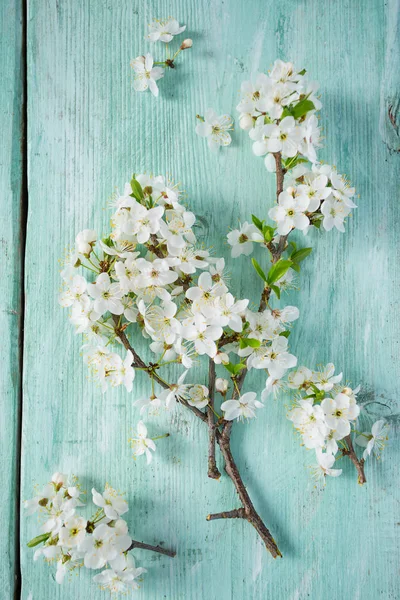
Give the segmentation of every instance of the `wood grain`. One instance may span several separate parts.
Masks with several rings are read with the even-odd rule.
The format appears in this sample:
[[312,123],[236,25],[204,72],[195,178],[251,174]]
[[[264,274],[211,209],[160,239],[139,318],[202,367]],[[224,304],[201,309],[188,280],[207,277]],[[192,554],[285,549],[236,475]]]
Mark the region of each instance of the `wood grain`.
[[[294,439],[284,403],[270,400],[257,421],[235,428],[233,451],[259,511],[273,531],[285,558],[272,562],[248,523],[226,521],[206,523],[206,514],[235,507],[235,493],[225,475],[218,482],[207,479],[207,429],[183,411],[164,413],[147,423],[152,434],[170,432],[171,437],[159,441],[159,450],[151,467],[131,458],[127,440],[139,416],[132,403],[148,391],[148,381],[138,376],[133,395],[119,389],[103,395],[90,379],[79,357],[80,344],[57,301],[60,257],[80,229],[91,226],[104,233],[108,222],[107,201],[116,185],[121,187],[134,170],[170,174],[184,185],[191,208],[201,217],[200,236],[228,259],[234,293],[259,298],[259,284],[243,259],[232,264],[224,241],[227,230],[254,213],[263,218],[273,201],[274,179],[253,155],[247,135],[237,130],[232,146],[214,156],[194,133],[195,115],[211,107],[234,115],[241,80],[269,67],[276,57],[293,60],[321,82],[326,146],[321,156],[349,175],[360,192],[359,207],[344,234],[309,235],[315,249],[302,274],[299,290],[285,299],[300,306],[301,316],[291,337],[291,347],[301,362],[311,365],[332,359],[354,384],[362,383],[369,413],[386,414],[396,427],[398,417],[399,309],[399,266],[397,244],[399,219],[398,156],[390,153],[379,134],[380,93],[385,61],[383,39],[398,7],[385,19],[383,4],[374,0],[323,2],[315,0],[243,3],[238,0],[206,0],[70,2],[30,0],[28,22],[29,215],[27,245],[22,484],[24,497],[30,497],[33,482],[44,482],[54,469],[80,474],[87,489],[107,481],[125,492],[132,506],[129,519],[134,537],[152,543],[164,542],[179,552],[174,560],[137,551],[138,563],[149,569],[137,598],[150,600],[249,599],[294,600],[332,598],[398,598],[399,444],[391,443],[381,463],[367,465],[368,485],[360,489],[350,464],[344,466],[344,474],[319,494],[313,487],[307,467],[312,458]],[[134,93],[128,60],[150,49],[143,37],[150,18],[170,15],[187,24],[195,45],[178,68],[160,81],[160,98]],[[23,550],[23,599],[31,592],[34,599],[105,598],[84,572],[58,588],[47,565],[32,562],[32,551]],[[23,519],[22,542],[35,532],[34,521]],[[252,373],[246,385],[262,390],[262,376]]]

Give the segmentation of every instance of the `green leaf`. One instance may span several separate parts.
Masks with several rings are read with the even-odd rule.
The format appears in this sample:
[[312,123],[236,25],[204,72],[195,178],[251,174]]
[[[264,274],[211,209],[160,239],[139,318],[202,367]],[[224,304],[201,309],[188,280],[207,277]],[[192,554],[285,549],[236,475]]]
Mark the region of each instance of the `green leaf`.
[[283,337],[288,338],[291,332],[289,331],[291,330],[284,330],[286,331],[282,331],[279,335]]
[[132,193],[131,196],[133,197],[140,203],[144,196],[143,190],[140,184],[135,178],[134,176],[133,176],[130,183],[132,189]]
[[290,106],[286,106],[283,110],[283,111],[281,115],[281,120],[286,117],[289,116],[293,116],[292,109]]
[[308,162],[308,160],[302,157],[299,154],[294,157],[283,160],[282,161],[282,162],[286,171],[292,169],[299,164]]
[[103,240],[102,240],[105,245],[109,247],[114,247],[114,244],[110,237],[106,237],[108,238],[103,238]]
[[261,231],[263,230],[263,225],[264,221],[262,221],[259,219],[254,215],[252,215],[252,221],[255,226]]
[[316,220],[312,220],[312,225],[318,229],[320,229],[322,223],[322,219],[314,219]]
[[308,256],[311,254],[312,250],[311,246],[310,248],[303,248],[293,252],[290,258],[293,262],[298,263],[302,261]]
[[294,270],[299,274],[301,269],[299,264],[295,263],[293,263],[291,267]]
[[36,546],[46,541],[47,541],[51,534],[50,532],[46,533],[45,533],[34,538],[27,543],[27,546],[31,548]]
[[260,277],[262,279],[266,282],[267,282],[267,278],[265,274],[258,263],[255,258],[252,258],[252,263],[254,268]]
[[304,76],[306,73],[306,69],[302,69],[302,70],[298,72],[298,75]]
[[241,370],[245,368],[245,365],[241,363],[235,364],[229,363],[224,365],[227,370],[234,376],[236,376]]
[[292,116],[296,119],[300,118],[312,110],[315,110],[315,106],[314,106],[313,102],[307,99],[303,99],[291,108],[291,112]]
[[270,288],[273,290],[276,295],[279,300],[280,298],[280,288],[277,286],[273,284],[270,284]]
[[262,233],[266,242],[268,243],[273,239],[275,232],[275,228],[268,225],[264,225],[262,229]]
[[274,283],[280,279],[288,270],[292,265],[292,261],[287,259],[281,259],[275,263],[271,268],[268,274],[267,283],[270,284]]
[[241,338],[240,341],[240,349],[243,349],[247,347],[257,348],[260,347],[261,343],[259,340],[252,338]]

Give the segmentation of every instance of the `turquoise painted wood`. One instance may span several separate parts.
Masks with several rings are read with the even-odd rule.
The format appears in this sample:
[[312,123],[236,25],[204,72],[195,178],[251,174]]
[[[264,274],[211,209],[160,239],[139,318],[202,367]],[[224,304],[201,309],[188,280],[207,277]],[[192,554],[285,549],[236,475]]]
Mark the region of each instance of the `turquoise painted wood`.
[[0,516],[0,553],[1,559],[0,568],[1,595],[5,598],[13,598],[17,543],[16,538],[17,489],[19,448],[18,434],[20,393],[21,389],[20,352],[21,334],[20,330],[21,314],[21,254],[23,241],[20,234],[22,174],[22,78],[21,74],[22,42],[21,3],[13,0],[6,0],[0,4],[0,53],[2,65],[2,77],[0,99],[0,129],[2,136],[2,143],[0,147],[0,176],[1,194],[0,207],[1,263],[0,326],[2,341],[0,376],[0,425],[1,429],[0,444],[1,467],[0,472],[0,487],[2,491],[2,508]]
[[[291,600],[339,598],[368,600],[398,598],[399,505],[398,468],[400,458],[395,429],[398,421],[399,293],[398,227],[400,214],[398,179],[399,157],[384,142],[378,126],[390,70],[396,69],[384,39],[394,47],[393,24],[398,18],[398,2],[383,3],[370,0],[244,2],[215,0],[68,2],[29,0],[28,13],[29,210],[26,264],[26,290],[22,480],[24,498],[30,497],[34,482],[44,482],[55,469],[78,474],[88,489],[108,481],[125,492],[132,506],[129,519],[134,537],[175,547],[178,553],[174,560],[137,551],[137,560],[149,570],[137,598],[179,600],[219,599]],[[273,202],[274,179],[253,155],[247,135],[237,130],[232,146],[214,156],[194,133],[195,115],[210,107],[235,115],[240,83],[250,75],[268,68],[276,57],[293,60],[321,82],[326,146],[321,155],[347,173],[360,191],[359,207],[344,234],[309,235],[315,250],[301,274],[300,289],[285,300],[299,305],[302,314],[291,338],[292,349],[302,362],[311,366],[331,359],[354,384],[362,383],[368,412],[387,415],[394,425],[393,438],[380,464],[373,462],[367,466],[368,485],[360,489],[351,465],[321,493],[313,488],[307,466],[313,457],[300,447],[285,416],[285,402],[270,401],[256,422],[235,428],[233,449],[256,505],[278,539],[284,558],[273,562],[246,522],[205,522],[207,512],[233,508],[237,501],[229,480],[211,481],[206,478],[206,433],[184,410],[154,419],[148,424],[153,434],[169,431],[172,437],[160,441],[156,459],[150,467],[132,459],[127,440],[139,416],[132,403],[149,389],[147,380],[138,377],[133,395],[119,389],[103,395],[90,379],[79,357],[80,340],[74,336],[56,297],[60,285],[58,260],[79,230],[90,226],[104,232],[108,220],[107,201],[116,186],[121,187],[133,171],[168,173],[184,184],[191,208],[204,220],[203,238],[230,261],[224,239],[227,230],[254,212],[262,217]],[[143,37],[150,18],[170,15],[187,24],[194,46],[177,69],[160,82],[160,98],[134,93],[128,60],[151,49]],[[32,562],[32,551],[23,547],[22,564],[23,599],[107,598],[84,573],[59,588],[46,564]],[[243,260],[231,266],[235,294],[259,296],[259,284]],[[21,541],[23,545],[35,532],[35,521],[22,519]],[[261,377],[251,376],[248,383],[261,390]],[[391,94],[399,101],[399,89],[390,81]]]

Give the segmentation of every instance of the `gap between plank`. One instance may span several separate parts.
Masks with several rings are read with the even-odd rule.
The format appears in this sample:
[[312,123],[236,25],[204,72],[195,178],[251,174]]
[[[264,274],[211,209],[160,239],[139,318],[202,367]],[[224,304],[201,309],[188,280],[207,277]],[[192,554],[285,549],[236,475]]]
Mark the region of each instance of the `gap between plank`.
[[22,429],[23,397],[24,338],[25,302],[25,267],[28,202],[28,167],[27,144],[28,127],[27,102],[27,0],[21,0],[21,69],[22,91],[21,128],[21,186],[20,209],[20,302],[20,308],[18,328],[19,373],[20,379],[16,420],[16,454],[15,517],[14,540],[15,544],[14,565],[14,600],[21,598],[21,587],[22,582],[21,573],[20,530],[21,488]]

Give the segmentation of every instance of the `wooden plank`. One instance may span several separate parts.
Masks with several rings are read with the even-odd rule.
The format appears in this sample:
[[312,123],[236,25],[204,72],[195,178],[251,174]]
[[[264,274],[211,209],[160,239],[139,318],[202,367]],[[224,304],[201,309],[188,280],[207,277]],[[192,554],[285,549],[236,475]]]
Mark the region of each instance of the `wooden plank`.
[[[155,0],[150,4],[126,1],[73,3],[32,0],[29,7],[29,207],[23,442],[23,493],[28,498],[34,481],[44,482],[54,468],[80,474],[87,487],[107,481],[126,491],[134,506],[131,515],[132,530],[139,539],[163,540],[179,550],[174,561],[137,552],[139,562],[149,569],[138,598],[181,600],[246,598],[284,600],[336,597],[369,599],[398,597],[397,558],[399,543],[394,516],[400,493],[397,486],[398,444],[390,445],[381,464],[369,465],[367,487],[359,489],[349,465],[341,479],[330,481],[324,493],[314,491],[306,465],[313,459],[294,440],[283,403],[270,401],[261,417],[247,426],[236,427],[234,451],[257,506],[278,539],[285,559],[272,562],[247,524],[233,522],[205,523],[206,512],[234,507],[235,497],[229,480],[207,481],[205,432],[182,410],[150,421],[152,432],[170,431],[151,467],[132,461],[126,439],[139,416],[131,404],[149,388],[140,377],[132,396],[118,389],[103,396],[90,380],[78,356],[80,341],[74,337],[55,296],[59,286],[58,260],[78,230],[88,226],[105,231],[109,213],[102,210],[115,185],[121,187],[134,169],[171,174],[185,185],[190,205],[205,221],[205,240],[226,257],[225,232],[252,212],[262,215],[273,202],[273,179],[251,152],[249,140],[238,129],[232,145],[214,157],[194,132],[196,114],[211,106],[234,115],[241,81],[259,69],[266,70],[277,56],[295,60],[321,82],[326,148],[321,155],[352,177],[362,197],[346,234],[310,235],[315,251],[302,276],[301,291],[287,298],[300,306],[301,316],[290,343],[301,361],[309,364],[333,360],[354,383],[362,382],[371,398],[388,405],[388,413],[396,415],[399,319],[397,314],[399,270],[396,246],[399,212],[397,176],[398,157],[390,154],[379,135],[379,93],[384,65],[385,8],[373,0],[361,3],[342,0],[322,5],[318,1],[254,3],[212,1]],[[160,98],[134,93],[128,61],[151,47],[142,38],[149,19],[171,14],[187,25],[195,44],[181,66],[160,82]],[[84,572],[58,589],[47,566],[32,562],[31,550],[23,553],[23,598],[31,591],[34,598],[103,597]],[[260,287],[245,262],[231,263],[234,292],[256,298]],[[35,530],[32,521],[24,521],[22,539],[26,541]],[[261,390],[261,377],[253,376],[248,381]]]
[[0,486],[2,490],[2,509],[0,517],[0,554],[2,558],[0,566],[0,582],[3,598],[13,598],[15,586],[15,574],[19,570],[17,556],[19,548],[16,539],[18,529],[16,525],[16,503],[19,451],[19,411],[21,384],[20,364],[21,322],[21,257],[24,241],[21,236],[22,151],[22,26],[21,3],[15,0],[5,0],[0,7],[0,53],[2,65],[2,92],[0,96],[0,129],[2,133],[2,143],[0,149],[0,175],[1,197],[0,205],[1,257],[0,329],[2,336],[2,354],[0,374],[0,415],[1,425],[0,454],[2,458],[2,467],[0,471]]

